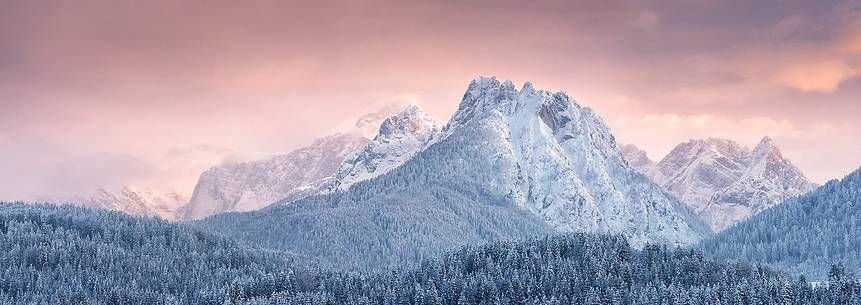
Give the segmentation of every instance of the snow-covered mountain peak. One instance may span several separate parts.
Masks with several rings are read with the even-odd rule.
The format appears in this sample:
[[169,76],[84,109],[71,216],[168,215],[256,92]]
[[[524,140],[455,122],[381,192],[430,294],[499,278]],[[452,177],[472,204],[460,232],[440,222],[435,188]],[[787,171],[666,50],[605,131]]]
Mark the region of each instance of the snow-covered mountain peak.
[[470,82],[469,86],[457,110],[450,120],[446,128],[447,130],[451,130],[466,124],[478,115],[484,115],[488,112],[494,110],[503,113],[503,108],[513,100],[517,93],[512,82],[501,83],[494,77],[478,77]]
[[652,166],[656,163],[650,159],[645,151],[636,146],[632,144],[624,144],[619,147],[623,155],[629,164],[636,169],[640,170],[640,169],[648,166]]
[[629,163],[696,211],[713,229],[718,231],[778,203],[791,196],[799,195],[813,189],[815,185],[809,182],[800,170],[794,166],[782,154],[770,137],[764,137],[753,150],[727,139],[715,138],[692,140],[677,145],[672,151],[653,167],[647,165],[639,166],[637,154],[626,154]]
[[533,83],[530,81],[525,81],[521,89],[522,92],[531,92],[535,90]]
[[401,112],[385,119],[382,123],[379,129],[379,137],[392,137],[407,134],[425,133],[434,129],[438,130],[442,128],[442,123],[426,114],[416,105],[410,105]]
[[361,135],[368,139],[373,139],[378,133],[380,127],[380,123],[385,119],[401,111],[401,107],[395,104],[388,104],[374,111],[361,116],[353,126],[351,130],[347,131],[349,133],[356,133]]
[[180,219],[197,219],[224,212],[257,210],[278,201],[300,198],[316,193],[333,178],[348,155],[363,147],[378,135],[382,121],[401,110],[398,106],[388,105],[376,111],[361,116],[350,130],[319,138],[309,145],[288,153],[254,161],[236,164],[227,164],[211,168],[202,173],[196,185],[190,202],[179,211]]
[[776,147],[772,138],[768,136],[764,136],[760,141],[757,146],[758,147],[762,146],[767,147]]
[[752,153],[749,169],[745,174],[746,177],[766,181],[786,191],[797,193],[810,191],[816,187],[816,184],[810,183],[804,174],[786,158],[783,155],[779,149],[769,137],[764,137],[755,148]]
[[752,156],[754,160],[763,160],[767,159],[778,160],[784,160],[782,153],[780,151],[771,138],[766,136],[758,143],[752,152]]
[[[690,140],[678,145],[658,163],[659,170],[666,181],[655,181],[664,184],[674,184],[676,188],[699,187],[685,182],[689,180],[694,180],[717,187],[729,184],[746,166],[747,160],[750,156],[750,150],[728,139],[716,138]],[[697,192],[679,191],[684,194],[699,197],[708,197],[709,195]],[[699,179],[700,176],[715,175],[709,179]],[[683,201],[688,202],[693,198],[680,197]]]
[[614,232],[628,236],[633,244],[640,245],[647,241],[659,241],[677,244],[688,244],[702,237],[701,224],[687,216],[689,212],[656,186],[636,174],[624,160],[612,134],[603,119],[590,109],[579,105],[565,93],[536,89],[532,83],[526,83],[518,91],[510,81],[501,82],[494,77],[480,77],[471,82],[457,110],[440,138],[434,145],[454,148],[469,145],[482,147],[473,158],[459,162],[468,162],[463,166],[490,166],[476,171],[487,172],[487,176],[479,175],[473,179],[490,179],[487,183],[496,192],[544,219],[552,227],[562,231]]
[[686,144],[701,153],[706,153],[714,155],[737,156],[746,155],[750,153],[749,149],[740,145],[734,141],[728,139],[711,137],[704,139],[697,139],[691,140]]
[[415,154],[424,149],[429,142],[441,131],[443,124],[439,121],[422,112],[418,106],[411,105],[402,111],[385,119],[379,129],[379,134],[369,143],[346,157],[334,179],[325,187],[325,191],[345,190],[357,182],[368,180],[386,173],[399,166],[408,160]]
[[[466,124],[471,120],[488,116],[516,117],[521,116],[525,120],[537,114],[555,133],[572,118],[565,112],[578,111],[583,108],[572,99],[563,91],[553,92],[545,90],[536,89],[532,82],[525,82],[518,91],[511,80],[501,82],[494,77],[478,77],[471,82],[461,102],[457,111],[447,125],[446,130],[453,129]],[[591,113],[591,109],[585,108],[585,112]],[[598,120],[598,123],[603,124],[603,120]]]

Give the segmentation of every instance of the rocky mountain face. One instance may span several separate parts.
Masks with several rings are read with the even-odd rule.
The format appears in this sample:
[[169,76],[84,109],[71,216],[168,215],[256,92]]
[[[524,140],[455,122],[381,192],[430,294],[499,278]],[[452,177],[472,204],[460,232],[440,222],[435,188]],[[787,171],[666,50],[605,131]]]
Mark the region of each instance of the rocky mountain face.
[[634,152],[630,147],[625,155],[630,164],[695,210],[699,216],[715,230],[719,231],[750,216],[792,197],[811,191],[816,185],[809,182],[802,172],[783,156],[770,138],[765,136],[753,150],[726,139],[710,138],[702,140],[692,140],[678,145],[658,163],[646,162],[642,159],[643,155]]
[[410,159],[414,154],[420,151],[441,131],[443,124],[427,115],[415,105],[411,105],[398,114],[387,118],[382,122],[377,136],[369,143],[360,149],[348,155],[342,164],[338,172],[326,187],[327,191],[345,190],[355,183],[373,178],[386,173]]
[[42,198],[35,201],[39,202],[55,204],[63,204],[67,203],[79,206],[98,208],[124,212],[131,215],[146,216],[156,216],[170,220],[176,219],[176,211],[187,202],[188,198],[173,191],[161,192],[154,191],[150,189],[132,186],[125,186],[117,190],[109,190],[106,188],[99,188],[96,192],[89,196],[77,196]]
[[626,144],[624,145],[620,145],[619,149],[630,166],[637,169],[654,166],[655,164],[648,156],[646,152],[640,149],[632,144]]
[[167,219],[197,219],[224,212],[257,210],[277,201],[289,202],[306,196],[345,190],[355,183],[373,178],[387,172],[403,163],[424,147],[442,129],[442,123],[422,112],[417,106],[411,105],[405,109],[395,106],[387,106],[359,118],[350,131],[332,135],[315,140],[311,145],[284,155],[278,155],[262,160],[213,167],[201,174],[190,199],[171,191],[163,194],[144,188],[128,186],[116,191],[101,188],[91,196],[44,197],[37,201],[52,203],[72,203],[78,205],[121,211],[134,215],[152,215]]
[[309,146],[290,153],[258,161],[214,167],[201,175],[188,205],[182,208],[180,218],[185,219],[197,219],[224,212],[257,210],[278,201],[288,202],[311,195],[345,190],[355,183],[376,177],[403,163],[424,146],[441,128],[441,123],[428,116],[416,106],[412,105],[403,110],[390,107],[362,116],[349,132],[329,136],[319,139]]
[[263,160],[214,167],[202,173],[195,187],[188,205],[184,206],[180,212],[180,219],[197,219],[224,212],[257,210],[279,200],[287,198],[298,198],[314,192],[330,177],[335,173],[346,156],[367,143],[369,139],[360,133],[345,133],[328,136],[317,140],[311,145],[284,155],[279,155]]
[[347,156],[371,141],[382,121],[396,111],[394,107],[389,106],[359,118],[351,130],[317,139],[311,145],[286,154],[255,161],[213,167],[202,173],[195,187],[189,202],[180,209],[178,219],[197,219],[224,212],[257,210],[280,200],[301,198],[318,192],[340,168],[341,164]]
[[439,142],[454,137],[469,137],[472,144],[483,148],[484,154],[475,157],[492,159],[497,168],[475,168],[495,177],[490,181],[495,189],[511,199],[520,206],[538,215],[558,231],[612,232],[625,235],[633,245],[641,245],[647,242],[662,242],[672,244],[689,244],[697,241],[705,234],[696,218],[689,215],[690,211],[658,187],[640,176],[625,161],[610,130],[603,120],[589,108],[579,105],[565,93],[536,90],[529,81],[518,91],[510,81],[501,83],[494,78],[480,78],[471,83],[458,110],[448,124]]

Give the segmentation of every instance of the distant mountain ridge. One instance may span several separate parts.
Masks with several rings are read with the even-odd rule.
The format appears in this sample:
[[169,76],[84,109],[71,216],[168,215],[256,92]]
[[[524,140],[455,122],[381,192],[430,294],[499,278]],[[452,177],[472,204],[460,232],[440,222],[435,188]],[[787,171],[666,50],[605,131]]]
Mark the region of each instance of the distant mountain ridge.
[[321,138],[309,146],[289,153],[262,160],[214,167],[202,173],[189,203],[180,210],[180,219],[197,219],[216,214],[227,212],[258,210],[278,201],[288,202],[312,195],[344,190],[355,183],[374,178],[402,164],[441,130],[442,124],[421,111],[417,106],[411,105],[403,109],[389,106],[361,117],[350,131]]
[[180,210],[180,219],[197,219],[224,212],[247,211],[260,209],[276,201],[288,198],[300,198],[312,193],[337,171],[341,163],[346,156],[367,143],[369,139],[362,134],[356,132],[331,135],[317,140],[311,145],[283,155],[274,156],[267,159],[236,164],[231,164],[213,167],[201,174],[188,204]]
[[307,196],[345,190],[355,183],[374,178],[400,165],[424,147],[442,128],[442,123],[430,117],[413,104],[404,108],[390,105],[360,117],[350,130],[317,139],[312,144],[289,153],[251,162],[215,166],[201,174],[190,199],[173,191],[162,193],[141,187],[125,186],[116,190],[101,188],[90,196],[46,196],[35,201],[49,203],[71,203],[76,205],[120,211],[133,215],[149,215],[171,220],[197,219],[220,213],[229,212],[258,210],[278,201],[292,201]]
[[140,216],[157,216],[164,219],[175,221],[177,210],[187,203],[188,198],[174,191],[159,192],[151,189],[133,186],[124,186],[116,190],[110,189],[103,187],[95,191],[92,195],[84,196],[52,196],[40,198],[34,201],[39,202],[53,204],[72,204],[77,206],[106,209],[107,210],[120,211],[131,215]]
[[814,189],[816,185],[808,181],[802,172],[784,157],[769,137],[764,137],[753,150],[727,139],[713,138],[694,140],[679,144],[659,162],[655,163],[647,158],[645,153],[632,145],[625,145],[623,151],[628,162],[638,170],[695,210],[714,230],[719,231],[794,196],[801,195]]

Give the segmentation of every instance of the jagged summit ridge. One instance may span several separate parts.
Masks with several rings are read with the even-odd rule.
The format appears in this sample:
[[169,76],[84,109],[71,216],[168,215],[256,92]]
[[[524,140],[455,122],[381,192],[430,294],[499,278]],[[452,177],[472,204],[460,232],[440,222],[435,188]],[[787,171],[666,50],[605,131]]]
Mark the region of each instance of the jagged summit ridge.
[[403,135],[427,133],[429,131],[441,129],[442,123],[426,114],[416,105],[410,105],[400,113],[389,117],[384,120],[379,128],[378,137],[385,138],[398,137]]
[[499,168],[487,169],[498,173],[487,183],[520,206],[535,213],[559,231],[611,232],[626,235],[634,245],[657,241],[675,244],[690,244],[707,234],[689,216],[682,206],[656,186],[640,176],[625,162],[612,134],[603,120],[589,108],[582,107],[565,93],[536,89],[528,82],[518,91],[511,81],[501,82],[492,77],[475,79],[470,84],[458,109],[444,130],[439,142],[445,142],[452,138],[464,145],[471,143],[482,146],[485,152],[475,157],[492,159],[475,164],[494,163]]
[[360,149],[347,156],[331,183],[326,187],[326,191],[344,190],[358,182],[368,180],[386,173],[410,159],[414,154],[422,150],[441,131],[443,124],[425,113],[416,105],[410,105],[403,111],[384,120],[380,126],[378,135],[370,142]]
[[670,192],[674,194],[697,211],[701,211],[704,207],[695,203],[707,202],[714,193],[715,189],[725,188],[737,180],[746,167],[750,156],[750,150],[730,140],[717,138],[689,140],[677,146],[664,158],[657,165],[661,177],[653,177]]
[[345,156],[370,141],[359,133],[345,133],[325,137],[317,140],[311,145],[284,155],[280,155],[261,160],[213,167],[202,173],[195,187],[190,201],[181,211],[181,219],[197,219],[224,212],[257,210],[279,200],[287,198],[304,196],[321,184],[336,171]]
[[695,210],[714,230],[718,231],[779,203],[790,197],[800,195],[814,189],[816,185],[809,182],[802,172],[784,157],[772,139],[766,136],[752,150],[728,139],[714,138],[691,140],[678,145],[656,165],[640,164],[631,160],[638,156],[629,154],[625,155],[632,165]]
[[359,118],[350,130],[319,138],[310,145],[286,154],[273,156],[265,159],[235,164],[229,164],[213,167],[202,173],[195,187],[188,204],[182,207],[179,212],[179,219],[197,219],[224,212],[257,210],[281,200],[290,200],[314,194],[327,184],[338,171],[345,158],[368,143],[377,135],[382,121],[396,111],[394,106],[389,105]]
[[379,131],[381,122],[387,118],[402,111],[402,107],[395,104],[390,104],[382,106],[378,109],[363,115],[357,119],[355,123],[347,133],[361,134],[362,135],[369,140],[375,138]]
[[442,124],[423,112],[418,106],[411,105],[403,109],[391,105],[358,118],[351,130],[317,139],[310,145],[287,154],[250,162],[214,167],[202,173],[189,204],[181,210],[181,219],[196,219],[225,212],[257,210],[277,202],[288,203],[307,196],[347,189],[354,183],[374,178],[398,166],[424,147],[442,129]]

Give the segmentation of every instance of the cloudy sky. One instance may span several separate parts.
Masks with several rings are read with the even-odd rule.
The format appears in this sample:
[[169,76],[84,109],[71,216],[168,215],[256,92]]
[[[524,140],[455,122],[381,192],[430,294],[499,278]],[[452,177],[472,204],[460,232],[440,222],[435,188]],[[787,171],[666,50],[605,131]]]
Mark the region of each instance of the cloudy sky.
[[631,1],[307,1],[30,1],[0,0],[0,189],[0,199],[28,198],[39,194],[77,194],[99,187],[132,184],[190,193],[199,172],[214,164],[291,151],[382,104],[414,102],[438,118],[446,119],[453,113],[469,81],[477,75],[491,75],[521,83],[530,79],[540,88],[564,91],[603,115],[622,143],[633,143],[647,150],[653,159],[659,159],[678,143],[693,138],[726,137],[752,147],[763,135],[770,135],[788,157],[816,182],[841,177],[861,164],[861,5],[855,1]]

